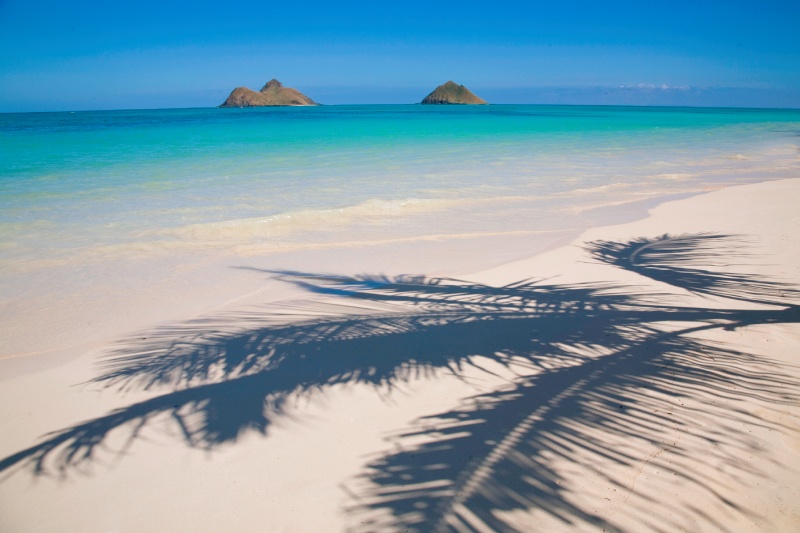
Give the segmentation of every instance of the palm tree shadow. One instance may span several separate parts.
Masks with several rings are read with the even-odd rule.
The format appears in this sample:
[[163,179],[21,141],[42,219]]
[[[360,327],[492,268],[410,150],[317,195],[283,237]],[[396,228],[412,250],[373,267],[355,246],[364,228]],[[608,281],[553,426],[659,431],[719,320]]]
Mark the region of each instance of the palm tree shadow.
[[[274,418],[283,415],[286,400],[293,395],[314,393],[332,385],[362,383],[383,388],[440,370],[460,374],[465,366],[474,365],[477,357],[484,354],[503,364],[523,355],[535,366],[536,358],[528,353],[538,341],[533,333],[543,327],[563,331],[563,339],[579,341],[580,335],[562,320],[567,305],[583,310],[574,319],[590,325],[594,288],[553,287],[522,283],[500,288],[439,280],[404,280],[376,289],[375,279],[348,279],[352,286],[346,291],[358,304],[310,304],[308,309],[286,309],[284,313],[256,313],[170,326],[123,342],[117,352],[100,364],[102,373],[92,382],[121,389],[170,390],[152,398],[51,434],[41,443],[0,461],[0,471],[17,466],[30,466],[37,476],[54,470],[65,474],[71,469],[93,462],[110,433],[127,427],[129,443],[137,439],[142,429],[159,417],[167,416],[177,424],[187,445],[209,449],[237,439],[242,432],[253,430],[266,434]],[[321,292],[346,290],[332,286],[345,280],[279,272],[285,280],[307,285],[316,278]],[[608,296],[603,306],[626,300],[624,296]]]
[[[755,426],[781,431],[789,429],[744,411],[729,411],[725,403],[755,398],[779,408],[798,404],[797,379],[786,378],[786,369],[759,357],[684,337],[686,331],[664,333],[657,328],[642,327],[638,332],[649,334],[648,339],[578,364],[554,368],[518,379],[506,388],[471,398],[456,409],[418,420],[412,428],[392,437],[396,450],[371,462],[362,476],[359,502],[349,510],[358,514],[361,525],[353,531],[397,530],[412,531],[527,531],[510,525],[503,513],[535,511],[569,527],[594,526],[605,531],[623,531],[622,518],[635,521],[635,530],[672,531],[700,521],[720,530],[729,528],[688,498],[680,505],[663,506],[657,496],[640,490],[632,498],[633,486],[620,473],[597,469],[596,465],[613,463],[628,473],[643,461],[639,449],[654,450],[649,465],[699,499],[711,498],[734,514],[739,513],[755,520],[764,518],[722,495],[725,484],[716,477],[700,474],[694,466],[699,459],[728,466],[732,476],[758,473],[738,457],[759,455],[761,446],[748,432]],[[595,477],[601,487],[627,494],[624,509],[615,509],[616,519],[572,500],[567,479],[557,465]],[[657,457],[669,450],[668,460]]]
[[[511,368],[521,376],[507,388],[477,397],[458,409],[428,418],[400,437],[426,438],[428,443],[375,459],[367,468],[361,502],[352,509],[364,517],[364,529],[403,528],[419,531],[468,528],[513,529],[498,513],[537,508],[566,523],[591,523],[614,529],[615,524],[571,500],[551,462],[559,459],[605,457],[628,467],[637,459],[630,452],[606,450],[604,438],[666,442],[661,418],[652,412],[668,413],[676,398],[699,398],[698,391],[725,399],[734,385],[738,399],[750,397],[776,405],[794,401],[798,383],[770,361],[698,340],[692,335],[711,329],[799,320],[795,288],[742,274],[724,274],[695,266],[730,255],[725,242],[739,245],[728,236],[694,235],[617,243],[593,242],[588,250],[596,259],[691,291],[771,306],[766,309],[717,309],[660,305],[658,294],[644,294],[613,284],[558,285],[528,280],[498,287],[450,279],[327,276],[285,271],[268,273],[331,300],[264,313],[254,312],[169,326],[126,341],[101,366],[101,374],[92,382],[108,387],[154,391],[151,398],[51,434],[41,442],[0,461],[0,472],[28,468],[36,475],[70,472],[98,461],[111,434],[124,432],[130,445],[157,419],[171,418],[188,446],[212,449],[252,430],[265,435],[292,396],[316,394],[331,386],[359,383],[386,390],[418,376],[446,371],[458,375],[488,359]],[[718,460],[735,463],[736,451],[749,443],[740,426],[761,423],[745,414],[699,404],[669,424],[690,427],[714,412]],[[672,469],[674,475],[715,495],[714,481]],[[658,531],[676,523],[677,518],[650,512],[645,525]],[[624,483],[601,471],[595,475],[623,488]],[[756,365],[763,370],[756,376],[742,370]],[[666,322],[684,324],[681,329],[663,327]],[[747,513],[730,502],[722,502],[736,512]],[[677,450],[673,453],[691,455],[692,450]],[[684,511],[704,515],[702,509]]]
[[[798,402],[798,380],[782,365],[761,356],[736,351],[692,336],[716,328],[734,329],[756,324],[800,322],[797,290],[781,282],[699,268],[698,264],[725,266],[735,252],[741,253],[741,240],[728,236],[701,234],[638,239],[623,243],[598,241],[586,248],[598,260],[700,294],[781,307],[777,310],[722,312],[698,308],[614,307],[614,322],[601,317],[602,329],[624,328],[623,341],[593,346],[607,348],[579,363],[553,367],[519,378],[507,388],[467,399],[460,408],[418,420],[414,427],[392,437],[397,450],[371,461],[362,477],[360,501],[349,510],[360,515],[358,531],[391,530],[416,531],[526,531],[530,524],[516,528],[509,520],[514,511],[533,512],[574,529],[587,525],[607,531],[623,530],[622,524],[635,524],[634,530],[673,531],[698,522],[720,530],[729,527],[696,502],[714,501],[731,514],[762,521],[766,518],[725,496],[725,482],[694,467],[698,459],[729,467],[732,478],[741,474],[760,475],[742,457],[759,455],[761,445],[748,433],[754,426],[786,431],[790,429],[746,411],[725,408],[726,402],[757,400],[779,409]],[[637,490],[611,467],[598,472],[595,464],[620,465],[626,473],[641,463],[641,454],[630,450],[653,448],[648,465],[691,494],[678,506],[663,506],[658,495]],[[625,494],[622,506],[599,513],[596,507],[574,502],[559,464],[599,480],[598,486]],[[658,327],[666,319],[687,324],[677,330]],[[726,241],[735,244],[734,250],[723,246]]]
[[741,266],[732,262],[749,258],[748,248],[751,243],[741,236],[705,233],[700,234],[664,235],[653,239],[641,238],[622,243],[605,241],[596,241],[587,246],[587,250],[596,260],[699,294],[768,305],[789,305],[800,298],[797,288],[778,281],[764,279],[747,274],[727,271],[733,266]]

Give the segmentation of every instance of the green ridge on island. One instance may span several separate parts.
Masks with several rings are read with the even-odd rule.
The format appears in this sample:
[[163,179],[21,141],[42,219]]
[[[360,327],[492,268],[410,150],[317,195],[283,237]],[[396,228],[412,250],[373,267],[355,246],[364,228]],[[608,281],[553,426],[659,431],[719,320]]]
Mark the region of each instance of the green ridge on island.
[[487,104],[487,102],[474,94],[463,85],[458,85],[452,81],[448,81],[444,84],[439,86],[422,100],[421,104]]
[[232,91],[224,103],[219,106],[220,108],[239,107],[282,106],[313,106],[320,105],[311,99],[293,88],[284,87],[277,79],[272,79],[258,92],[245,87],[238,87]]

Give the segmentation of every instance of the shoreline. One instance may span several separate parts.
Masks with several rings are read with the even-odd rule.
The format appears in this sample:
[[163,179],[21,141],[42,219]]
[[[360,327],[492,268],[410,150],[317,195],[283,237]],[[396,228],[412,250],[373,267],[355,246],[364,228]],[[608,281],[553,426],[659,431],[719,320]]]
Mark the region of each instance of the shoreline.
[[[193,314],[133,332],[56,362],[58,353],[0,360],[2,460],[43,441],[48,433],[131,412],[130,424],[142,418],[142,435],[128,442],[130,425],[113,426],[109,433],[88,433],[108,446],[79,461],[87,443],[78,443],[74,465],[57,445],[42,465],[57,475],[51,479],[13,468],[0,474],[0,495],[9,510],[0,520],[10,530],[46,531],[56,526],[85,531],[160,529],[211,531],[235,525],[246,530],[269,524],[275,531],[430,530],[434,522],[526,531],[676,529],[758,531],[790,531],[800,526],[800,406],[795,397],[800,374],[797,289],[800,285],[800,217],[792,201],[800,195],[800,178],[725,187],[713,192],[637,207],[648,211],[645,217],[590,227],[566,243],[465,275],[453,262],[448,272],[460,281],[395,276],[379,269],[356,269],[377,258],[352,257],[334,272],[279,273],[277,279],[203,314]],[[289,389],[268,389],[266,406],[262,389],[235,388],[205,399],[200,387],[183,401],[179,395],[204,380],[170,382],[176,376],[160,369],[149,388],[120,366],[119,383],[96,381],[113,357],[163,353],[181,359],[194,345],[227,350],[236,366],[255,348],[250,339],[286,338],[288,353],[310,358],[284,378],[301,380]],[[353,332],[324,344],[309,330],[302,342],[282,332],[281,323],[330,331],[340,316],[353,323]],[[635,250],[668,233],[674,239],[658,254],[647,256]],[[473,450],[474,460],[435,452],[442,436],[455,449]],[[148,412],[160,399],[175,396],[175,410]],[[379,335],[373,334],[382,317],[399,317]],[[491,427],[494,405],[511,409]],[[263,294],[281,283],[287,287],[279,299]],[[401,482],[418,488],[413,498],[398,487]],[[305,345],[318,346],[325,358],[316,360]],[[225,417],[211,424],[211,403]],[[185,416],[183,437],[174,420]],[[462,492],[456,500],[443,495],[449,490]],[[384,364],[395,368],[380,380]],[[436,519],[430,509],[449,509]],[[219,383],[212,372],[208,389]]]
[[[583,222],[580,227],[539,231],[513,230],[487,235],[458,234],[447,236],[435,235],[349,243],[335,243],[292,250],[259,253],[259,247],[238,246],[237,250],[194,252],[127,260],[120,258],[112,262],[89,262],[87,267],[65,265],[61,274],[66,279],[98,279],[100,285],[112,288],[90,299],[91,287],[76,286],[74,294],[67,293],[54,299],[50,293],[37,297],[35,314],[31,314],[30,298],[19,300],[26,307],[24,313],[15,313],[11,307],[3,312],[7,319],[2,330],[4,341],[0,349],[0,360],[26,357],[112,342],[117,337],[164,322],[182,320],[219,310],[237,300],[259,299],[265,291],[275,293],[265,301],[273,302],[298,296],[297,292],[284,284],[277,284],[262,276],[231,274],[231,268],[255,271],[259,268],[308,271],[315,265],[336,265],[317,269],[330,274],[377,273],[385,275],[465,275],[540,254],[568,244],[586,230],[595,227],[643,219],[653,207],[678,198],[695,196],[706,192],[682,192],[590,208],[578,216]],[[54,328],[42,336],[37,325],[43,322],[63,326]],[[491,250],[493,257],[485,257],[484,250]],[[223,276],[228,279],[221,284],[216,281]]]
[[512,113],[447,113],[449,118],[406,110],[398,114],[377,105],[372,111],[314,115],[300,121],[291,110],[240,120],[200,111],[151,115],[45,121],[21,119],[3,124],[15,163],[5,179],[0,233],[0,357],[17,356],[90,342],[110,342],[122,335],[160,323],[183,320],[224,307],[230,301],[255,292],[272,301],[291,297],[291,286],[271,281],[257,270],[428,275],[465,274],[535,254],[571,240],[588,227],[639,218],[647,208],[677,192],[695,193],[713,187],[795,175],[800,165],[791,128],[798,123],[793,113],[602,112],[590,109],[583,113],[554,108],[543,114],[522,106]]

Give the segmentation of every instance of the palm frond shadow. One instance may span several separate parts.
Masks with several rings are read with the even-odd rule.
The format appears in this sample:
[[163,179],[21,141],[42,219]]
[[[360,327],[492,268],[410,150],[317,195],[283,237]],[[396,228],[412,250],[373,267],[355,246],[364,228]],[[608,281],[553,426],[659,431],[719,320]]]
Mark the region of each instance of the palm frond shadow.
[[[404,280],[375,289],[375,279],[344,279],[279,272],[285,280],[302,284],[318,281],[318,291],[351,295],[352,304],[311,304],[268,314],[254,313],[169,326],[123,342],[119,350],[100,364],[101,373],[93,382],[122,389],[171,390],[152,398],[52,434],[41,443],[0,461],[0,472],[16,465],[30,465],[37,476],[54,470],[61,473],[94,462],[110,432],[128,427],[131,441],[138,437],[141,429],[163,415],[173,419],[188,445],[209,448],[235,440],[244,431],[255,430],[265,434],[275,416],[281,416],[288,396],[313,393],[335,384],[366,383],[385,390],[410,379],[442,370],[459,374],[466,365],[473,365],[480,354],[506,364],[520,356],[536,365],[536,357],[530,354],[536,329],[562,330],[565,341],[581,341],[573,326],[579,320],[590,326],[595,288],[554,287],[523,283],[500,288],[441,280]],[[625,296],[608,296],[601,306],[623,303]],[[570,325],[563,321],[565,314],[577,315]],[[351,282],[351,288],[336,287],[346,281]],[[564,349],[565,360],[573,356]]]
[[[520,378],[506,388],[466,400],[460,408],[419,420],[415,428],[393,436],[396,451],[371,461],[362,479],[361,499],[350,511],[361,515],[358,531],[392,530],[415,531],[526,531],[529,526],[514,527],[513,512],[533,510],[569,527],[594,526],[605,531],[623,530],[619,523],[636,524],[635,530],[672,531],[701,523],[720,530],[727,527],[694,500],[715,500],[730,514],[765,520],[754,512],[722,496],[727,479],[698,473],[693,466],[699,459],[729,468],[732,477],[746,473],[759,476],[741,457],[758,455],[760,446],[747,429],[759,426],[777,430],[788,429],[745,410],[733,410],[728,403],[752,398],[778,408],[798,402],[798,381],[787,377],[786,368],[757,355],[742,353],[692,336],[713,329],[800,321],[799,293],[793,286],[752,276],[704,269],[700,265],[721,267],[741,252],[743,240],[729,236],[702,234],[639,239],[623,243],[600,241],[586,247],[595,259],[695,293],[781,307],[774,311],[721,311],[702,308],[664,308],[651,304],[612,306],[613,321],[602,312],[592,323],[603,332],[622,331],[621,338],[599,344],[608,351],[584,349],[584,361],[551,366]],[[600,513],[593,510],[604,506],[572,501],[565,476],[554,466],[559,463],[598,481],[598,487],[626,495],[622,506]],[[680,506],[663,506],[656,495],[636,491],[625,475],[644,462],[683,489],[694,487]],[[598,470],[594,465],[610,463],[623,467],[620,471]],[[669,320],[685,324],[677,329],[663,328],[658,323]],[[645,462],[635,448],[653,450]],[[583,339],[598,337],[584,329]],[[667,450],[669,459],[659,458]]]
[[[709,495],[733,513],[752,514],[748,509],[719,495],[728,480],[701,475],[693,466],[699,460],[725,466],[734,477],[744,473],[759,474],[736,457],[759,455],[760,445],[747,431],[754,426],[766,426],[776,430],[787,429],[744,411],[730,412],[725,403],[755,396],[779,407],[800,401],[795,382],[784,377],[786,373],[750,355],[652,329],[650,340],[630,345],[610,355],[520,378],[507,388],[470,398],[458,409],[419,420],[415,428],[392,437],[397,450],[370,463],[361,481],[360,501],[349,510],[360,515],[361,526],[353,531],[527,531],[529,526],[514,528],[504,513],[534,510],[570,527],[593,525],[605,531],[624,530],[616,524],[624,518],[637,524],[633,531],[673,531],[704,521],[713,528],[727,530],[687,495],[682,505],[665,507],[656,495],[635,491],[629,472],[646,463],[699,500]],[[596,513],[597,502],[590,506],[571,500],[568,482],[556,464],[594,479],[606,493],[597,493],[597,499],[617,491],[625,495],[625,506],[610,513]],[[599,470],[595,466],[610,461],[625,469],[619,471]],[[759,365],[764,370],[756,375],[743,369]],[[633,449],[652,451],[646,459]],[[669,450],[668,460],[658,456]]]
[[743,236],[701,233],[672,236],[665,235],[652,239],[642,238],[623,243],[603,241],[594,242],[586,248],[596,260],[678,287],[700,294],[769,305],[786,305],[800,300],[800,290],[778,281],[763,279],[743,273],[728,272],[726,267],[739,266],[733,260],[749,258],[748,248],[751,243]]
[[[188,446],[210,448],[235,441],[245,431],[267,432],[291,397],[318,393],[331,385],[368,384],[385,391],[415,377],[443,371],[461,375],[468,365],[479,369],[486,359],[508,366],[521,376],[507,388],[473,398],[458,409],[419,421],[420,425],[398,436],[398,451],[373,460],[362,479],[361,501],[351,510],[364,518],[364,529],[456,530],[513,528],[501,515],[503,511],[539,509],[567,523],[615,524],[571,500],[551,462],[570,457],[592,470],[592,458],[601,456],[630,467],[637,459],[626,447],[607,447],[609,439],[642,440],[674,448],[672,455],[689,459],[696,450],[674,445],[675,432],[691,432],[710,419],[716,459],[744,472],[748,466],[735,462],[735,450],[752,445],[741,428],[743,424],[771,424],[719,406],[727,399],[749,397],[776,405],[796,401],[797,384],[768,360],[716,346],[692,336],[705,330],[778,322],[798,322],[800,312],[788,299],[797,295],[795,288],[749,276],[724,274],[694,266],[731,255],[724,245],[728,236],[695,235],[616,243],[592,243],[588,250],[596,259],[696,292],[774,306],[766,309],[717,309],[660,305],[658,296],[611,284],[562,285],[529,280],[498,287],[450,279],[324,276],[297,272],[269,272],[328,299],[294,307],[187,322],[127,340],[104,362],[95,383],[109,387],[153,391],[153,397],[46,436],[43,441],[0,461],[0,472],[29,468],[35,475],[83,469],[100,460],[109,436],[124,434],[129,445],[158,420],[171,419]],[[666,464],[665,470],[714,494],[716,482]],[[646,525],[654,530],[669,529],[679,518],[649,512]],[[721,401],[713,407],[699,403],[694,392],[703,390]],[[631,488],[608,472],[595,473],[622,491]],[[678,413],[672,408],[683,399],[692,404]],[[742,370],[745,365],[763,369],[757,376]],[[427,440],[425,444],[404,446],[408,438]],[[688,505],[684,513],[704,513]],[[663,326],[667,322],[682,324],[679,329]],[[730,503],[731,512],[747,513]],[[670,253],[681,256],[676,265]]]

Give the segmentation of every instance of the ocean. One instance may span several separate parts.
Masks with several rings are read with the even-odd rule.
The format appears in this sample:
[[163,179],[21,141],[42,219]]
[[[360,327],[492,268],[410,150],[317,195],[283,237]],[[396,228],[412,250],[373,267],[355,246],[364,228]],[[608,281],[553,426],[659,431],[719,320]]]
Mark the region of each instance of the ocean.
[[[444,261],[480,238],[507,242],[503,255],[484,257],[478,266],[530,255],[539,240],[573,235],[633,205],[727,186],[800,175],[800,110],[774,110],[515,105],[463,106],[370,105],[289,108],[135,110],[94,112],[0,114],[0,316],[15,338],[36,339],[36,334],[18,335],[30,323],[57,322],[81,307],[102,308],[111,290],[124,284],[129,308],[155,279],[187,279],[211,260],[230,267],[260,259],[271,267],[294,264],[289,255],[324,250],[351,250],[428,242],[426,256],[441,254]],[[22,339],[4,346],[9,353],[29,347]],[[336,269],[334,264],[307,265],[320,271]],[[81,328],[73,327],[73,337],[81,339]]]

